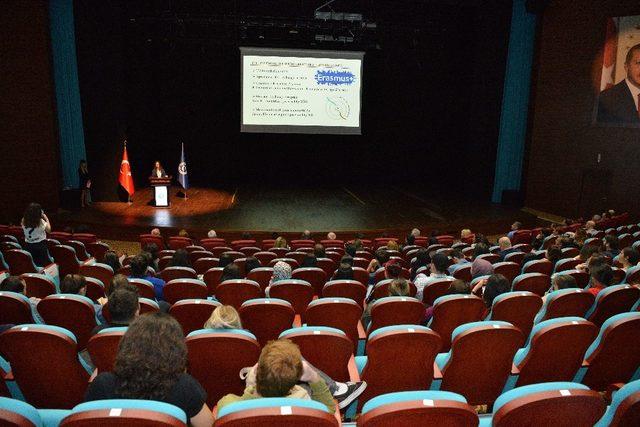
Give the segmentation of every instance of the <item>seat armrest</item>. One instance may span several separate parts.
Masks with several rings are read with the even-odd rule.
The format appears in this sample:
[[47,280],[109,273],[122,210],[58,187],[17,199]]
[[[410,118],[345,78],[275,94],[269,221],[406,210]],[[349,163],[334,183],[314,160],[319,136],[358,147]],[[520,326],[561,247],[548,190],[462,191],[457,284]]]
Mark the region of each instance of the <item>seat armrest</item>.
[[348,365],[348,369],[349,373],[350,381],[355,382],[359,382],[360,380],[360,376],[355,362],[355,358],[353,354],[352,354],[349,360]]
[[434,368],[434,380],[441,380],[443,377],[442,373],[439,367],[435,361],[434,362],[433,366]]
[[520,372],[518,368],[515,364],[512,364],[511,375],[519,375]]
[[296,314],[294,318],[293,327],[296,328],[301,327],[302,325],[301,316],[298,314]]
[[86,260],[87,261],[81,262],[81,265],[92,265],[96,264],[96,259],[92,257],[91,257]]
[[90,377],[88,381],[90,383],[96,378],[98,374],[98,370],[96,369],[94,369],[94,370]]
[[358,335],[359,340],[365,340],[367,337],[367,335],[361,320],[359,320],[357,325]]

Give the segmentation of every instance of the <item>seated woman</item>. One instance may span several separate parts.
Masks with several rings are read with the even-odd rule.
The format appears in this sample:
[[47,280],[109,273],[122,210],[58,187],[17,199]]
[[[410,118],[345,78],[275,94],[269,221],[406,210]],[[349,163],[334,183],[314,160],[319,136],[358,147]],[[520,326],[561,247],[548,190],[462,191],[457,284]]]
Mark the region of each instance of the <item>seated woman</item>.
[[235,263],[231,263],[224,267],[222,272],[222,276],[221,277],[220,282],[223,282],[227,280],[233,280],[242,279],[242,274],[241,276],[240,268]]
[[188,251],[184,249],[178,249],[173,255],[171,260],[169,263],[169,267],[186,267],[193,268],[190,259]]
[[636,266],[640,260],[640,254],[637,250],[632,247],[625,247],[620,253],[617,258],[618,262],[623,266],[621,268],[626,272],[630,268]]
[[120,269],[122,268],[122,263],[121,265],[120,259],[115,251],[111,250],[109,250],[105,252],[104,257],[102,262],[105,264],[109,265],[113,270],[114,274],[117,274]]
[[292,271],[291,266],[287,263],[283,261],[279,261],[274,265],[274,269],[272,277],[270,281],[270,285],[271,285],[280,281],[285,280],[291,279],[292,275]]
[[276,248],[280,248],[289,249],[289,247],[285,238],[281,236],[280,236],[275,239],[274,246],[272,247]]
[[[330,398],[326,401],[332,401],[331,396],[337,400],[341,409],[347,406],[352,402],[363,392],[366,387],[366,383],[362,382],[352,382],[342,383],[336,382],[319,370],[303,360],[302,363],[310,370],[314,370],[330,392]],[[242,325],[240,316],[233,306],[225,305],[216,308],[203,327],[206,329],[242,329]],[[249,390],[253,385],[255,388],[256,372],[260,362],[256,365],[247,371],[247,387],[242,397],[246,395],[254,396],[252,398],[261,397],[254,394],[256,390]],[[310,384],[300,384],[301,387],[307,390],[313,398],[314,387],[311,381],[306,381],[300,378],[300,382]],[[234,395],[227,395],[223,400],[228,397]],[[284,394],[278,397],[283,397],[287,395]],[[218,408],[220,407],[220,403],[218,403]],[[328,405],[331,411],[333,409]]]
[[206,404],[206,393],[199,383],[186,372],[187,351],[181,327],[175,319],[165,313],[154,313],[138,317],[130,326],[120,342],[113,372],[100,373],[89,385],[85,397],[85,401],[108,399],[138,399],[162,401],[180,407],[186,414],[192,427],[210,427],[213,423],[213,416]]
[[552,276],[551,283],[551,287],[549,291],[542,297],[543,303],[547,300],[549,293],[555,291],[564,289],[577,288],[577,283],[574,277],[568,274],[557,274]]
[[332,279],[333,280],[353,280],[354,275],[352,266],[346,263],[341,263],[339,267],[336,271]]
[[477,294],[482,293],[482,298],[487,308],[481,318],[485,318],[490,311],[494,300],[497,296],[510,291],[511,285],[508,280],[502,274],[493,274],[486,279],[481,280],[477,283],[471,293]]
[[[392,280],[387,289],[388,295],[389,297],[396,296],[409,296],[410,292],[410,287],[408,281],[402,278],[396,278]],[[367,302],[367,306],[364,311],[362,317],[362,322],[365,329],[368,327],[371,321],[371,308],[373,304],[376,300],[371,297]],[[372,291],[371,296],[374,295]]]
[[247,276],[254,269],[262,267],[262,265],[260,261],[255,257],[251,256],[246,258],[245,265],[245,272]]
[[314,253],[308,253],[303,259],[302,263],[300,267],[302,268],[313,267],[317,267],[317,258]]

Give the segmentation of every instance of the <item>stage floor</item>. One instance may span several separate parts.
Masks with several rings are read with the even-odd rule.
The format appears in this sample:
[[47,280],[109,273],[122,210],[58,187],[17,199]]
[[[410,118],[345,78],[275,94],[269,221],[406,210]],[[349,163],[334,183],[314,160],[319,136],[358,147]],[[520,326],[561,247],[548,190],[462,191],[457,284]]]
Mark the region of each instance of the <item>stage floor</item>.
[[440,232],[459,233],[460,228],[470,228],[475,231],[490,234],[506,232],[514,219],[533,225],[536,221],[535,216],[510,207],[456,198],[455,195],[440,195],[434,192],[405,190],[394,186],[323,188],[298,187],[276,188],[254,186],[232,189],[191,188],[188,192],[188,199],[178,197],[178,187],[171,188],[171,208],[156,208],[151,205],[152,193],[150,187],[135,193],[132,204],[117,202],[96,202],[90,207],[78,212],[58,215],[58,223],[74,226],[82,224],[105,238],[117,238],[125,234],[133,237],[154,227],[177,230],[184,228],[201,238],[209,228],[235,235],[247,231],[255,233],[288,232],[298,234],[305,229],[320,233],[331,231],[346,233],[356,232],[373,233],[383,231],[404,233],[417,226],[426,232],[437,228]]

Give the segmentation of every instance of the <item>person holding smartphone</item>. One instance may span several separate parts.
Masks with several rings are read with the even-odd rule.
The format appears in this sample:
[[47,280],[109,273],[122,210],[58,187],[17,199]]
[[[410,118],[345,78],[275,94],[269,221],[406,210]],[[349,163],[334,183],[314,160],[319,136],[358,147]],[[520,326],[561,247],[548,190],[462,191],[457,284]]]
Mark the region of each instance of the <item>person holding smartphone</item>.
[[25,211],[21,223],[23,229],[25,241],[24,249],[28,251],[32,256],[34,262],[37,266],[42,267],[48,265],[51,261],[46,243],[47,233],[51,231],[51,223],[39,204],[35,203],[30,203]]

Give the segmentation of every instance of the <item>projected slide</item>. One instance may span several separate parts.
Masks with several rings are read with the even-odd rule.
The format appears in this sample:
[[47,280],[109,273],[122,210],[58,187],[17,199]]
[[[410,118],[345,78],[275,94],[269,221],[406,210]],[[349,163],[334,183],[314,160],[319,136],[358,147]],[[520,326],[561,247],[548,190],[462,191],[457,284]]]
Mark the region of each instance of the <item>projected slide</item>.
[[242,117],[241,132],[319,133],[348,134],[361,134],[360,125],[362,66],[363,52],[324,51],[257,48],[249,48],[241,47],[242,75]]

